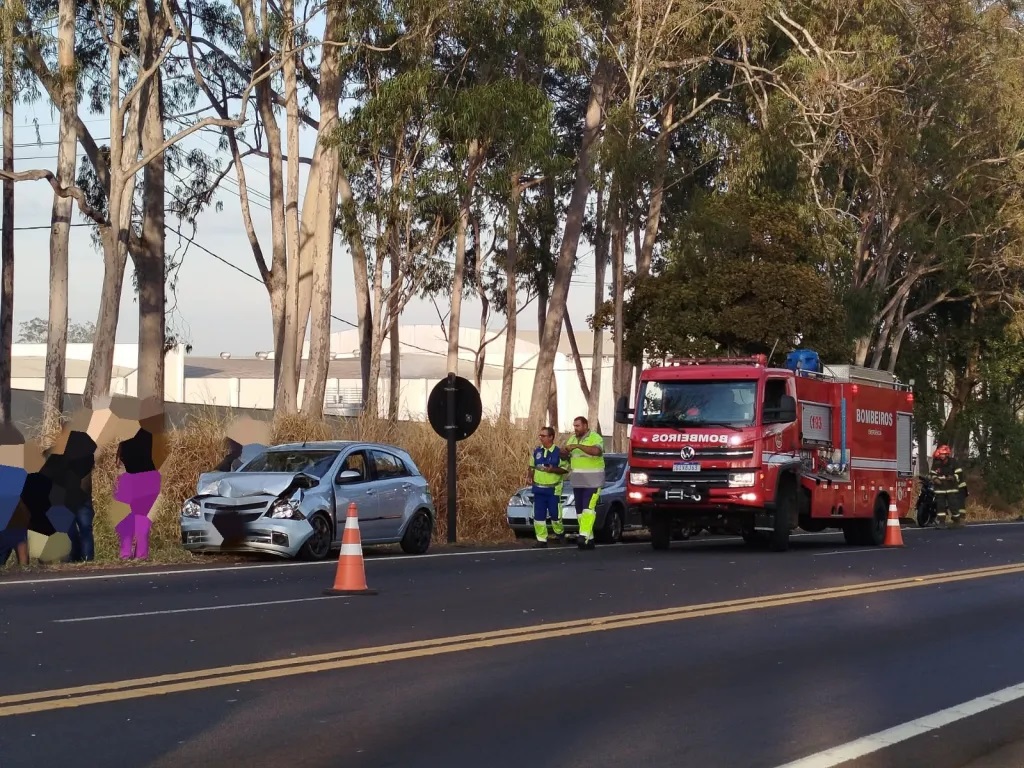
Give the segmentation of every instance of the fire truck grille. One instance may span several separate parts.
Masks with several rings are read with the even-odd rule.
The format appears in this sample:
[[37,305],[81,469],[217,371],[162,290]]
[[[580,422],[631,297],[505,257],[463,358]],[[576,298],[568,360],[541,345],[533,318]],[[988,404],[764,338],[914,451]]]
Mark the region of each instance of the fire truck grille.
[[[694,459],[740,460],[752,459],[754,454],[753,448],[711,447],[695,448]],[[673,459],[678,460],[680,456],[680,449],[672,449],[634,448],[632,454],[637,459]]]
[[728,487],[729,471],[713,470],[694,472],[677,472],[661,470],[644,470],[648,476],[648,484],[653,486],[666,487],[676,485],[695,485],[709,487]]

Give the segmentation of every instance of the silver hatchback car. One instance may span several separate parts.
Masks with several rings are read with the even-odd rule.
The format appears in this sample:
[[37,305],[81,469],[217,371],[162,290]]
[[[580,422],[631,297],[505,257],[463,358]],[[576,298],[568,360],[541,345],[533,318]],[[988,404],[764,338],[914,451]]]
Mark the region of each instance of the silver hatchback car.
[[407,554],[424,554],[429,548],[437,515],[427,482],[408,453],[392,445],[339,441],[280,444],[265,449],[233,471],[204,473],[199,479],[196,495],[184,502],[180,513],[182,544],[187,550],[197,552],[263,552],[287,558],[324,559],[341,541],[349,504],[356,503],[362,544],[399,544]]

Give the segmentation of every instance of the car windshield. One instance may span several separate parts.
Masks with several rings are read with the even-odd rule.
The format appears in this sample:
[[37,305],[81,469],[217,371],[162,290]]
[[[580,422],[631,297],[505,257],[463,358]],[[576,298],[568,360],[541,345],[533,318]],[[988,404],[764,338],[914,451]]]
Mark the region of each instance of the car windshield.
[[324,477],[338,456],[339,451],[299,449],[295,450],[277,450],[265,451],[237,471],[242,472],[287,473],[291,474],[302,472],[320,478]]
[[612,484],[618,481],[622,475],[624,469],[627,462],[625,458],[605,458],[605,484]]
[[651,427],[699,427],[703,425],[728,425],[736,427],[750,426],[754,424],[757,380],[681,380],[677,381],[649,381],[644,383],[640,391],[637,406],[636,424]]

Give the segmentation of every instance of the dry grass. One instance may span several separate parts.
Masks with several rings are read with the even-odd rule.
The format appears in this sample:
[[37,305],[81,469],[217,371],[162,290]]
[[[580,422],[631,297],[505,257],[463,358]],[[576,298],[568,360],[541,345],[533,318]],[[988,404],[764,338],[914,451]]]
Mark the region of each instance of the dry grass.
[[[458,444],[458,536],[460,543],[475,544],[515,541],[506,524],[505,511],[509,496],[522,485],[527,456],[532,444],[525,430],[485,421],[473,436]],[[169,457],[162,470],[162,493],[153,516],[150,562],[187,562],[194,558],[180,546],[179,508],[183,500],[194,494],[200,473],[210,471],[222,459],[223,441],[229,422],[208,414],[193,419],[188,427],[171,432]],[[374,419],[323,421],[293,416],[276,419],[272,424],[273,443],[335,439],[354,439],[395,445],[408,451],[429,483],[438,514],[435,541],[447,540],[447,479],[445,442],[425,423],[401,422],[396,424]],[[94,499],[97,511],[94,527],[97,563],[117,561],[118,539],[102,510],[109,506],[117,473],[114,449],[108,448],[99,452],[93,478]],[[44,445],[52,443],[53,434],[40,437]]]

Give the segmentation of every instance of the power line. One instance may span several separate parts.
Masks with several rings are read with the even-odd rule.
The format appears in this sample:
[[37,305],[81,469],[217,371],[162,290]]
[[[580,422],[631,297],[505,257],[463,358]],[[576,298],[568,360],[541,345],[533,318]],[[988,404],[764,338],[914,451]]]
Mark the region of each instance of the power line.
[[[178,230],[171,227],[166,228],[173,232],[201,250],[227,266],[247,277],[264,285],[262,278],[245,270],[214,252]],[[400,344],[425,353],[445,357],[445,354],[416,345],[399,339]],[[336,315],[331,312],[331,318],[352,328],[358,328],[357,324]]]

